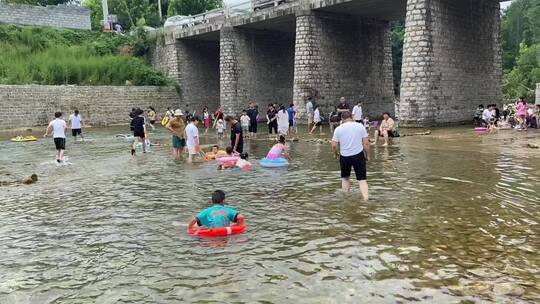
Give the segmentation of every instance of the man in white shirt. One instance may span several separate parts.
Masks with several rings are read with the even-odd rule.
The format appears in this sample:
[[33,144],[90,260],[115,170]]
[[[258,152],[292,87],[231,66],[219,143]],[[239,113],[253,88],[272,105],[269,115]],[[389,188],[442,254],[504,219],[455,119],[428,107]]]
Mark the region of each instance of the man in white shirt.
[[494,112],[491,105],[490,105],[483,111],[482,116],[482,120],[484,121],[485,125],[489,125],[491,124],[493,119],[494,119]]
[[53,139],[55,144],[56,150],[56,161],[62,164],[64,155],[66,138],[65,140],[65,132],[67,128],[67,124],[62,118],[62,112],[55,112],[55,119],[49,123],[49,124],[43,137],[47,137],[52,130],[53,135]]
[[353,117],[353,120],[359,123],[363,123],[363,116],[362,105],[363,103],[360,99],[355,106],[354,105],[352,113]]
[[340,157],[340,162],[342,182],[342,188],[344,192],[350,192],[350,181],[351,170],[353,167],[358,181],[361,193],[366,202],[368,199],[368,187],[367,180],[366,163],[369,159],[369,150],[370,146],[368,138],[368,133],[363,125],[354,121],[350,112],[343,112],[341,116],[343,123],[335,129],[332,140],[332,146],[334,153]]
[[198,151],[197,152],[197,148],[199,145],[199,140],[198,127],[199,120],[197,117],[193,117],[192,120],[185,129],[186,137],[186,145],[188,149],[188,163],[192,163]]
[[84,140],[82,133],[82,118],[78,110],[75,110],[73,114],[70,115],[68,120],[72,131],[72,136],[74,137],[75,141],[77,140],[77,136],[80,135],[82,141],[83,140]]

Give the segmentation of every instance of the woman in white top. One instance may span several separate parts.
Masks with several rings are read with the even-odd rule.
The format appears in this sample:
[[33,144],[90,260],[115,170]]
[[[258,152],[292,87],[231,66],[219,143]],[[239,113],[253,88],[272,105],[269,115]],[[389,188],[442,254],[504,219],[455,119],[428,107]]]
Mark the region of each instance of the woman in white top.
[[280,109],[277,114],[278,134],[286,136],[288,134],[289,124],[289,116],[284,106],[281,106]]
[[318,126],[319,128],[320,134],[322,134],[322,119],[320,115],[320,110],[319,110],[317,105],[315,105],[313,115],[313,124],[314,124],[310,132],[311,135],[315,130]]
[[359,100],[357,103],[357,105],[355,105],[352,112],[353,117],[353,121],[354,120],[359,123],[363,123],[362,119],[363,119],[362,103],[363,102]]

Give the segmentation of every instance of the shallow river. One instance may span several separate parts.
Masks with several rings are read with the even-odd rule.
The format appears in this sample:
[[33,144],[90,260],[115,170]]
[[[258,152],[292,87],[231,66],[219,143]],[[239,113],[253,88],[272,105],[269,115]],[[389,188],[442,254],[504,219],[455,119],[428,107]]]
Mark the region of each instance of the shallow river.
[[[362,202],[358,193],[344,195],[340,193],[339,165],[333,158],[328,144],[301,141],[291,144],[293,161],[289,169],[271,170],[256,166],[252,172],[229,171],[218,172],[212,162],[190,165],[170,159],[170,146],[155,147],[151,153],[130,157],[127,143],[112,136],[125,128],[87,129],[91,142],[77,145],[68,139],[69,165],[57,166],[54,162],[54,146],[51,139],[28,143],[1,142],[0,151],[0,181],[15,180],[35,172],[40,180],[34,185],[10,185],[0,187],[0,303],[394,303],[398,302],[463,303],[483,302],[536,303],[540,302],[540,150],[526,148],[527,142],[540,142],[540,132],[519,133],[508,131],[493,135],[479,136],[464,128],[436,130],[431,136],[400,137],[392,147],[374,147],[368,169],[371,201]],[[185,235],[185,223],[197,212],[210,205],[210,195],[214,189],[224,189],[228,195],[228,204],[246,216],[248,229],[244,235],[218,240],[202,240]],[[257,140],[245,145],[253,160],[263,157],[270,145],[267,140]],[[155,140],[169,145],[169,136],[161,128],[150,136]],[[217,142],[214,135],[203,138],[204,143]]]

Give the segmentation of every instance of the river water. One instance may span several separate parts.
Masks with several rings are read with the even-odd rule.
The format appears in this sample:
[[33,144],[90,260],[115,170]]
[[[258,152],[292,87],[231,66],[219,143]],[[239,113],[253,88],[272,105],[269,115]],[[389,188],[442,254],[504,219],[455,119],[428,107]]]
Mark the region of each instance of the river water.
[[[368,169],[371,201],[362,203],[358,191],[346,196],[340,193],[339,165],[333,158],[328,144],[303,141],[291,143],[292,164],[288,169],[265,169],[255,165],[253,172],[217,171],[213,163],[188,164],[172,161],[169,146],[155,147],[151,153],[130,158],[128,144],[113,134],[126,131],[122,127],[86,130],[91,142],[76,145],[69,138],[67,148],[69,165],[57,166],[54,162],[54,147],[51,138],[29,143],[2,142],[0,149],[0,180],[9,181],[37,172],[40,181],[32,185],[9,185],[0,187],[0,303],[395,303],[399,302],[462,303],[486,302],[531,303],[540,302],[540,150],[527,148],[527,142],[540,142],[540,132],[502,131],[498,134],[479,136],[464,128],[438,129],[429,136],[401,137],[390,148],[374,147]],[[210,205],[210,194],[215,189],[226,190],[228,204],[245,215],[248,228],[245,234],[225,239],[196,239],[185,234],[185,224],[197,212]],[[271,145],[265,139],[245,144],[254,161],[263,156]],[[153,140],[168,144],[169,137],[161,127],[152,136]],[[204,143],[215,143],[217,139],[211,135],[202,138]]]

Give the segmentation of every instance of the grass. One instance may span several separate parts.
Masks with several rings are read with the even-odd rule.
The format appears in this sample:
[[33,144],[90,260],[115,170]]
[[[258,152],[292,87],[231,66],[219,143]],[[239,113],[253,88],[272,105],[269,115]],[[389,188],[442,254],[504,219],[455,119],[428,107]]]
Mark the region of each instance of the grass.
[[27,84],[60,85],[74,84],[79,85],[154,85],[158,86],[171,85],[172,82],[146,62],[142,56],[126,55],[119,55],[118,48],[127,46],[133,54],[144,55],[145,51],[140,46],[145,44],[132,37],[109,33],[69,30],[58,30],[40,27],[18,27],[11,25],[0,25],[0,80],[0,84]]

